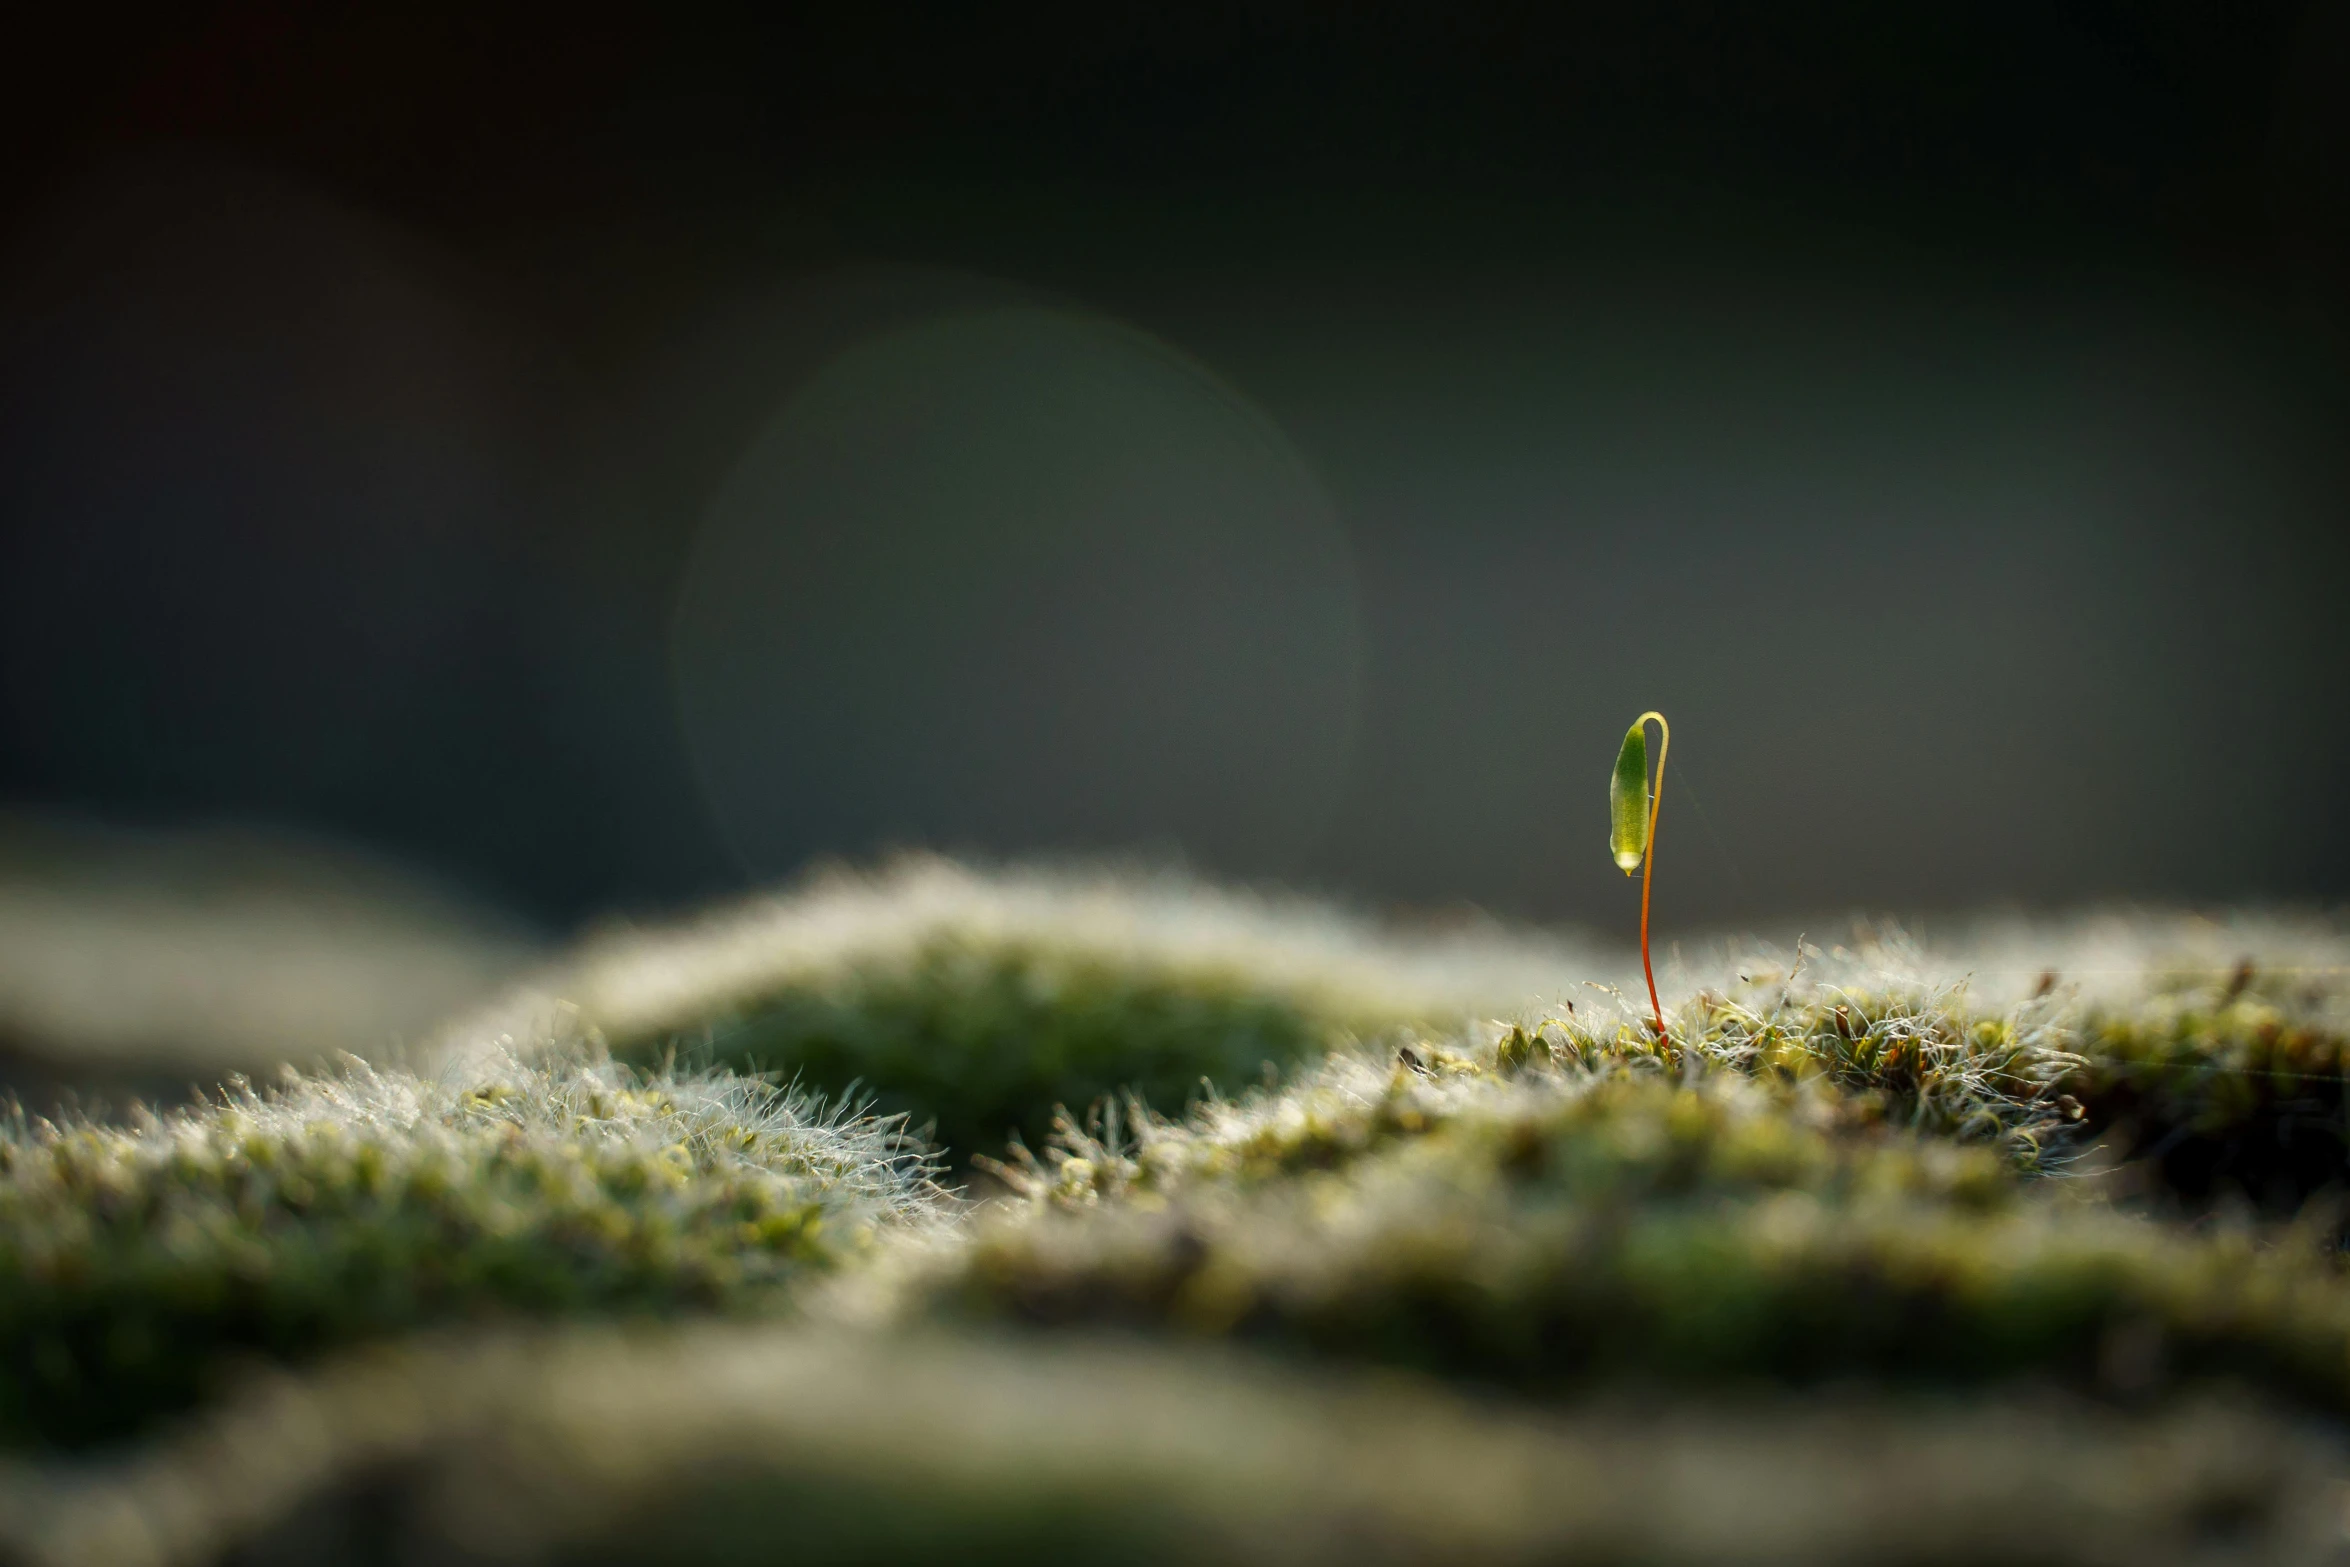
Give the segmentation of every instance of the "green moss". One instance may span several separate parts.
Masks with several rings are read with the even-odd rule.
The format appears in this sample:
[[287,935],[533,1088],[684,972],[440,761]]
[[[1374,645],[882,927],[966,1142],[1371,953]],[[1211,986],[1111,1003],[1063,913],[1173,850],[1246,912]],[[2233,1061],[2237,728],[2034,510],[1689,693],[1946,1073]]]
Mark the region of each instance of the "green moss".
[[1924,1404],[1853,1395],[1831,1400],[1616,1401],[1561,1416],[1400,1379],[1302,1373],[1248,1358],[1170,1354],[1131,1344],[898,1340],[707,1324],[673,1333],[572,1330],[381,1346],[304,1376],[251,1388],[119,1467],[0,1467],[0,1552],[11,1560],[104,1567],[247,1562],[448,1561],[786,1563],[809,1567],[905,1562],[1028,1563],[1076,1558],[1224,1567],[1334,1567],[1356,1563],[1789,1562],[1845,1564],[2019,1560],[2051,1566],[2327,1560],[2341,1542],[2339,1448],[2322,1435],[2242,1403],[2202,1399],[2124,1419],[2068,1399]]
[[1391,1055],[1339,1050],[1282,1089],[1204,1105],[1185,1122],[1172,1121],[1130,1097],[1120,1108],[1133,1148],[1104,1149],[1092,1134],[1105,1129],[1101,1105],[1084,1127],[1065,1113],[1056,1120],[1045,1160],[1019,1154],[1006,1172],[1027,1191],[1069,1194],[1073,1180],[1111,1190],[1165,1188],[1202,1173],[1254,1184],[1309,1170],[1336,1170],[1400,1137],[1419,1137],[1466,1111],[1485,1116],[1513,1095],[1556,1106],[1562,1082],[1614,1085],[1588,1094],[1594,1106],[1627,1084],[1707,1080],[1714,1089],[1749,1084],[1780,1107],[1764,1120],[1828,1119],[1845,1129],[1899,1128],[1965,1149],[1969,1167],[2040,1171],[2078,1146],[2078,1112],[2067,1106],[2059,1085],[2082,1064],[2067,1035],[2041,1019],[1969,1016],[1937,997],[1876,995],[1781,1004],[1764,1013],[1712,995],[1680,1008],[1671,1040],[1661,1041],[1638,1022],[1589,1022],[1573,1014],[1501,1028],[1484,1040],[1422,1038]]
[[708,1058],[839,1093],[851,1087],[934,1134],[956,1164],[1045,1136],[1054,1110],[1128,1090],[1173,1113],[1208,1090],[1230,1093],[1313,1059],[1344,1040],[1451,1027],[1555,990],[1576,967],[1556,944],[1482,930],[1407,942],[1324,907],[1221,889],[1178,875],[1035,870],[986,872],[914,856],[867,875],[828,871],[777,897],[755,900],[671,928],[608,932],[504,1002],[453,1027],[451,1041],[531,1037],[554,1006],[631,1062]]
[[[1677,1060],[1690,1057],[1705,1065],[1783,1081],[1820,1079],[1908,1129],[2000,1146],[2023,1167],[2037,1167],[2066,1132],[2070,1116],[2058,1101],[2060,1078],[2077,1063],[2069,1033],[2046,1011],[2025,1007],[1986,1015],[1967,1008],[1961,990],[1831,990],[1794,998],[1785,995],[1745,998],[1703,992],[1679,1010],[1682,1033]],[[1620,1032],[1596,1036],[1569,1029],[1566,1042],[1577,1057],[1625,1056],[1631,1044]]]
[[298,1360],[335,1346],[436,1323],[498,1317],[762,1309],[802,1273],[831,1267],[921,1204],[922,1171],[883,1128],[859,1127],[764,1085],[720,1076],[640,1080],[599,1061],[578,1059],[509,1069],[463,1088],[362,1069],[124,1127],[19,1122],[0,1143],[0,1443],[80,1443],[121,1436],[197,1400],[242,1359]]
[[1334,1063],[1292,1089],[1212,1111],[1187,1127],[1144,1122],[1119,1144],[1065,1126],[1048,1158],[1014,1170],[1036,1202],[892,1280],[898,1310],[948,1319],[1126,1327],[1258,1342],[1558,1394],[1628,1378],[1695,1385],[1866,1377],[1966,1387],[2023,1379],[2134,1394],[2177,1380],[2224,1374],[2333,1409],[2350,1409],[2350,1293],[2335,1261],[2304,1240],[2177,1229],[2028,1178],[1994,1139],[1971,1146],[1889,1124],[1883,1105],[1823,1081],[1619,1059],[1509,1074],[1431,1048],[1413,1067]]
[[[1261,1347],[1333,1379],[1398,1365],[1546,1404],[1545,1420],[1623,1387],[1709,1398],[1785,1384],[1940,1391],[1969,1408],[2016,1381],[2139,1404],[2212,1378],[2339,1414],[2350,1410],[2350,1290],[2324,1224],[2273,1222],[2340,1180],[2344,1013],[2333,993],[2243,978],[2073,1003],[2056,987],[2008,1007],[1873,972],[1838,989],[1791,971],[1685,995],[1666,1040],[1603,1000],[1499,1025],[1461,1022],[1560,992],[1564,969],[1480,964],[1482,947],[1388,946],[1289,908],[1220,902],[1186,884],[1158,902],[1067,880],[976,877],[935,868],[811,891],[670,932],[605,938],[500,1014],[455,1031],[439,1079],[357,1069],[127,1127],[21,1125],[0,1140],[0,1446],[82,1445],[202,1411],[242,1362],[293,1367],[425,1329],[444,1337],[414,1365],[454,1376],[465,1348],[541,1319],[843,1313],[879,1331],[852,1353],[901,1404],[911,1385],[877,1369],[926,1340],[908,1326],[1139,1329],[1167,1369],[1098,1420],[1078,1398],[1048,1418],[1094,1424],[1052,1453],[1076,1479],[1022,1490],[1025,1457],[970,1459],[965,1435],[899,1474],[882,1451],[894,1405],[845,1458],[820,1424],[762,1427],[722,1358],[587,1382],[579,1431],[701,1430],[698,1399],[736,1412],[644,1470],[702,1506],[639,1495],[620,1560],[673,1539],[759,1559],[762,1517],[788,1508],[809,1552],[908,1551],[981,1539],[1029,1553],[1075,1520],[1135,1554],[1180,1535],[1191,1559],[1240,1559],[1209,1479],[1151,1468],[1129,1511],[1096,1507],[1127,1449],[1227,1347]],[[675,1072],[699,1053],[839,1092],[855,1081],[969,1155],[1021,1138],[998,1168],[1019,1195],[956,1224],[903,1137],[729,1070]],[[942,1430],[990,1429],[1053,1355],[1082,1353],[1069,1335],[940,1353],[952,1393],[922,1407]],[[600,1457],[575,1453],[541,1478],[567,1508],[597,1494]],[[1271,1414],[1202,1398],[1200,1452]],[[1340,1463],[1351,1428],[1338,1417],[1290,1437]],[[694,1468],[739,1436],[760,1456],[703,1484]],[[534,1408],[574,1396],[531,1372],[511,1390]],[[1283,1517],[1311,1463],[1263,1493],[1264,1517]],[[884,1539],[870,1514],[895,1507],[906,1533]],[[2265,1217],[2235,1212],[2234,1189],[2269,1202]],[[527,1420],[502,1461],[532,1462]]]
[[763,997],[698,1035],[657,1034],[621,1042],[624,1053],[643,1060],[683,1043],[748,1070],[777,1070],[838,1089],[854,1083],[872,1093],[878,1108],[933,1127],[936,1141],[963,1154],[1003,1147],[1009,1137],[1042,1140],[1056,1105],[1084,1105],[1120,1089],[1175,1110],[1200,1093],[1203,1078],[1227,1088],[1258,1081],[1267,1070],[1285,1068],[1335,1043],[1339,1024],[1241,974],[1112,961],[1093,954],[1028,943],[987,944],[938,937],[889,962],[857,967]]
[[2150,1187],[2191,1208],[2238,1196],[2273,1214],[2289,1214],[2319,1193],[2339,1194],[2350,1177],[2350,1098],[2345,1095],[2345,1074],[2350,1072],[2350,1041],[2339,1028],[2301,1008],[2255,993],[2206,990],[2160,994],[2131,1009],[2099,1009],[2082,1026],[2082,1064],[2065,1083],[2084,1108],[2089,1127],[2121,1157],[2141,1165]]

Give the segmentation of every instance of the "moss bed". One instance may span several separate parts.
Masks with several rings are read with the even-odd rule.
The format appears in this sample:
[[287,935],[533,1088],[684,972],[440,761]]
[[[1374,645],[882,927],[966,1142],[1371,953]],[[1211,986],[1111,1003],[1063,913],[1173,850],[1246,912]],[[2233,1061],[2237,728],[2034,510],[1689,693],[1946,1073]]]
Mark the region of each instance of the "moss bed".
[[19,1120],[0,1141],[0,1443],[60,1446],[122,1437],[190,1406],[251,1361],[297,1362],[366,1339],[455,1321],[769,1309],[797,1277],[837,1266],[922,1210],[928,1170],[888,1123],[860,1122],[802,1097],[722,1074],[646,1077],[569,1052],[448,1083],[362,1067],[260,1093],[238,1086],[203,1106],[122,1126]]
[[1417,942],[1307,909],[1180,885],[974,873],[925,863],[664,931],[608,934],[444,1036],[415,1071],[360,1063],[119,1121],[18,1119],[0,1137],[0,1560],[65,1563],[399,1560],[1013,1560],[1086,1548],[1156,1560],[2322,1560],[2350,1548],[2350,1280],[2343,1267],[2342,965],[2263,954],[2180,968],[2150,943],[2136,977],[2084,997],[2056,977],[1991,1000],[1958,970],[1758,957],[1681,987],[1662,1038],[1568,947],[1500,934]]

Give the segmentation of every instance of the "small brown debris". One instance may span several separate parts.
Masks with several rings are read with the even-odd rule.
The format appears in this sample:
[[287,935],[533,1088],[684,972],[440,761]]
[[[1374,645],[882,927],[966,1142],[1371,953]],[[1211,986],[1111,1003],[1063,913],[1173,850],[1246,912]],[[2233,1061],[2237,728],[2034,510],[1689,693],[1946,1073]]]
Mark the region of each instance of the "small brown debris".
[[2038,1000],[2047,997],[2054,989],[2058,982],[2059,976],[2055,969],[2046,969],[2040,975],[2029,999]]

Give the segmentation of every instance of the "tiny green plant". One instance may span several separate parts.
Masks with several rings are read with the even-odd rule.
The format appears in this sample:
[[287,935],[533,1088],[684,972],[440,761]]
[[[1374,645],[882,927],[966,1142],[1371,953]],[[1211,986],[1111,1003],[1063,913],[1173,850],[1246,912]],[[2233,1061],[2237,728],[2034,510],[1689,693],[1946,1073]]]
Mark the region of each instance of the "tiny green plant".
[[[1623,740],[1610,781],[1611,849],[1615,863],[1628,876],[1637,868],[1641,875],[1640,948],[1657,1036],[1665,1038],[1666,1028],[1654,980],[1649,947],[1649,918],[1653,855],[1666,757],[1669,750],[1669,725],[1661,713],[1651,710],[1637,718]],[[1646,723],[1653,719],[1660,730],[1655,782],[1652,790],[1647,765]]]

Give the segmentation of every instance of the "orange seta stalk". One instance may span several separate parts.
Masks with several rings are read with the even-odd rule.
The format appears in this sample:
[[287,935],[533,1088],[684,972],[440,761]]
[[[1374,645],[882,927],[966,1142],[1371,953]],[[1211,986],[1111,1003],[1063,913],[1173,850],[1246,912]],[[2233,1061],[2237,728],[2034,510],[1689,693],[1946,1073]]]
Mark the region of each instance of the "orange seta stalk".
[[1654,786],[1651,793],[1646,845],[1643,853],[1640,940],[1644,974],[1652,1005],[1655,1029],[1660,1039],[1668,1036],[1654,979],[1650,955],[1649,928],[1650,895],[1657,824],[1661,810],[1662,785],[1670,738],[1669,724],[1661,713],[1651,710],[1636,719],[1636,727],[1654,718],[1661,732]]

